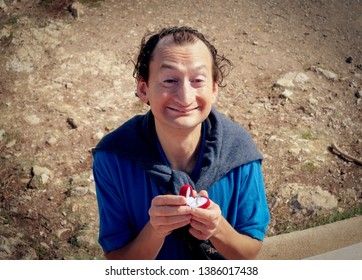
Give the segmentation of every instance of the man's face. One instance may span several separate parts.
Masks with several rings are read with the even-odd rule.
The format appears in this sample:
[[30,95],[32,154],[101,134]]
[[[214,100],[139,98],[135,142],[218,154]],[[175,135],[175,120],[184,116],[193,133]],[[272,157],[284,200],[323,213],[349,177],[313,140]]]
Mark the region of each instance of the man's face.
[[150,63],[149,81],[138,81],[138,94],[142,101],[149,104],[152,111],[155,117],[156,128],[169,129],[169,128],[184,129],[192,129],[200,125],[210,112],[217,95],[217,86],[212,77],[212,57],[207,47],[202,41],[198,40],[195,43],[181,46],[174,44],[172,36],[167,36],[159,42],[154,51],[153,58]]

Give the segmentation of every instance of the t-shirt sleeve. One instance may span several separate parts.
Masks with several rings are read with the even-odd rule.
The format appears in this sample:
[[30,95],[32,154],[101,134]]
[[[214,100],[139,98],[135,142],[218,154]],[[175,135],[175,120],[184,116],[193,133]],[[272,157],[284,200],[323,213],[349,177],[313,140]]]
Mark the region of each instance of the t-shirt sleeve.
[[270,216],[266,197],[263,177],[261,167],[261,161],[253,161],[253,162],[243,165],[238,171],[240,177],[239,185],[237,213],[235,224],[235,229],[239,232],[259,240],[263,240],[270,220]]
[[96,188],[100,223],[99,226],[99,242],[104,252],[109,252],[124,246],[130,240],[132,235],[131,232],[130,219],[128,216],[126,207],[122,197],[120,194],[121,182],[119,172],[120,167],[114,155],[100,151],[94,154],[93,172]]

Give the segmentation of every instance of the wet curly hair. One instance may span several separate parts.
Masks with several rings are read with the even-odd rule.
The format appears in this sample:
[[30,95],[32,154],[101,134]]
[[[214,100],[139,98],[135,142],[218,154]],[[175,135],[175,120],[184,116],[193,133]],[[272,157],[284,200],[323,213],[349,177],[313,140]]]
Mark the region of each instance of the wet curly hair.
[[212,69],[213,81],[216,82],[219,87],[225,87],[224,79],[230,72],[232,65],[231,61],[224,56],[219,54],[214,46],[206,39],[204,35],[195,29],[190,27],[168,27],[170,28],[165,28],[156,33],[146,34],[142,39],[139,52],[133,74],[134,77],[137,81],[142,80],[147,82],[149,77],[149,68],[153,53],[159,41],[166,36],[172,35],[175,43],[179,45],[193,44],[197,40],[201,40],[207,47],[211,53],[213,64]]

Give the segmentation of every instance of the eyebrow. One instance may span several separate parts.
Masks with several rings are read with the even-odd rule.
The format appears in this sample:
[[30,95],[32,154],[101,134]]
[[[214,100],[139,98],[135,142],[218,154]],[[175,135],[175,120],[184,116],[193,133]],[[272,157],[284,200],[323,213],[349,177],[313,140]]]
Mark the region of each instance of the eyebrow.
[[[177,70],[177,67],[175,65],[167,63],[163,63],[160,68],[160,69],[164,69]],[[197,66],[192,69],[192,70],[197,71],[203,70],[207,70],[207,69],[206,65],[202,64],[202,65]]]

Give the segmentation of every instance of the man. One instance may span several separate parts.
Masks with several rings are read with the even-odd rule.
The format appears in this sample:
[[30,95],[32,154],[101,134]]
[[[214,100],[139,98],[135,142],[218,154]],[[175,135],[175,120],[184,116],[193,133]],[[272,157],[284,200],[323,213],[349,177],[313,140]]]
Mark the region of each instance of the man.
[[[186,27],[164,29],[150,37],[142,40],[140,53],[135,68],[135,75],[137,82],[137,96],[151,108],[146,115],[136,116],[105,137],[95,148],[93,169],[96,186],[100,218],[99,241],[108,259],[198,259],[202,258],[253,259],[259,253],[269,220],[269,216],[261,170],[261,156],[246,131],[220,114],[213,106],[224,77],[224,71],[229,61],[218,54],[215,48],[197,30]],[[211,203],[207,209],[195,208],[186,205],[186,197],[178,195],[181,187],[188,183],[201,195],[209,197]]]

